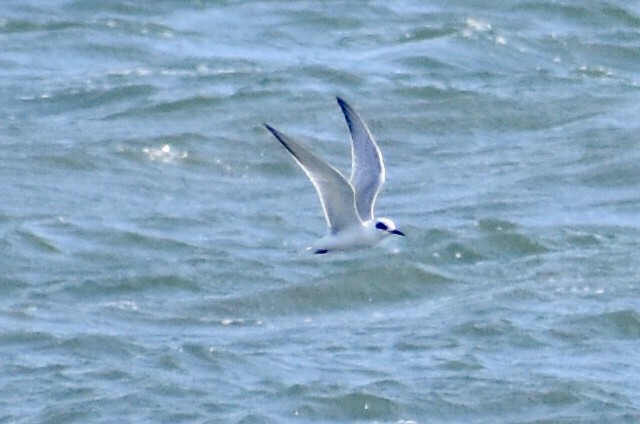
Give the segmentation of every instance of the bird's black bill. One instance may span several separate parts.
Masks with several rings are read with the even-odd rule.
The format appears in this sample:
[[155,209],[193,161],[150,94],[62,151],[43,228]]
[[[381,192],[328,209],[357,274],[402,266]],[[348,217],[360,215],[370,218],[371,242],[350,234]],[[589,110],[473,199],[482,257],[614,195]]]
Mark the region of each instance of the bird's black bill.
[[403,236],[406,236],[402,231],[395,229],[389,232],[392,234]]

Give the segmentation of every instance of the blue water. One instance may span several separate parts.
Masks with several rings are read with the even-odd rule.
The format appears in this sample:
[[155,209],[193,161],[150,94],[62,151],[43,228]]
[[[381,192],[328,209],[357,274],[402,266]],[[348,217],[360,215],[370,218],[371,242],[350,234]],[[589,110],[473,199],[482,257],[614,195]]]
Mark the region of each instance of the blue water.
[[[2,2],[0,12],[0,423],[302,423],[640,423],[640,267],[636,258],[640,245],[640,3],[633,1],[402,1],[398,2],[170,1],[27,0]],[[407,235],[372,249],[329,256],[311,256],[304,249],[327,232],[311,183],[261,124],[265,121],[305,143],[347,174],[350,163],[348,133],[334,96],[344,96],[368,122],[386,157],[387,182],[377,204],[379,213],[393,218]]]

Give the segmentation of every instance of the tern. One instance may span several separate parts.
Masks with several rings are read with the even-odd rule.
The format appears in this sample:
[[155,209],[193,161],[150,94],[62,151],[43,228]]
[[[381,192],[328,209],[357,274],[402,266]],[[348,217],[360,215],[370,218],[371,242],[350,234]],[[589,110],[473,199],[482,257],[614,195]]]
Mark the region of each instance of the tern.
[[374,205],[381,187],[385,180],[385,168],[381,152],[365,123],[354,109],[341,98],[337,96],[337,101],[343,113],[349,129],[352,143],[352,168],[349,180],[340,172],[305,147],[268,124],[263,124],[292,156],[308,177],[317,191],[330,233],[309,248],[316,254],[324,254],[335,251],[349,250],[373,246],[390,235],[406,236],[390,218],[374,218]]

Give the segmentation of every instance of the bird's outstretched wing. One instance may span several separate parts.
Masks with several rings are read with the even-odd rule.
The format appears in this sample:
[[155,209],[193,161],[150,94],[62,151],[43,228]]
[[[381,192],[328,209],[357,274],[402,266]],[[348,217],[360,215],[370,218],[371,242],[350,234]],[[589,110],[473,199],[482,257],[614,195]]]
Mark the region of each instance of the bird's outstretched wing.
[[290,153],[312,182],[319,196],[324,215],[332,233],[336,233],[350,226],[362,224],[360,218],[356,210],[354,189],[341,173],[301,145],[269,125],[264,125]]
[[385,169],[381,153],[367,126],[351,106],[338,96],[337,100],[347,122],[352,142],[352,170],[350,182],[355,192],[355,198],[356,208],[361,220],[365,221],[373,219],[373,211],[376,198],[381,187],[385,180]]

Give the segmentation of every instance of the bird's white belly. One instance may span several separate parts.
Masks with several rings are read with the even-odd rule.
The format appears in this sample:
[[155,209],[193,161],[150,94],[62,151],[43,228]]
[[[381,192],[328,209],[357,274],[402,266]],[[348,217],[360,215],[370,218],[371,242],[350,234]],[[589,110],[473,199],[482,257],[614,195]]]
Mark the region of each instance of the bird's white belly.
[[369,226],[362,225],[358,227],[335,234],[331,234],[324,237],[314,244],[311,248],[318,253],[327,253],[321,251],[338,251],[351,250],[373,246],[382,240],[380,232],[373,229]]

